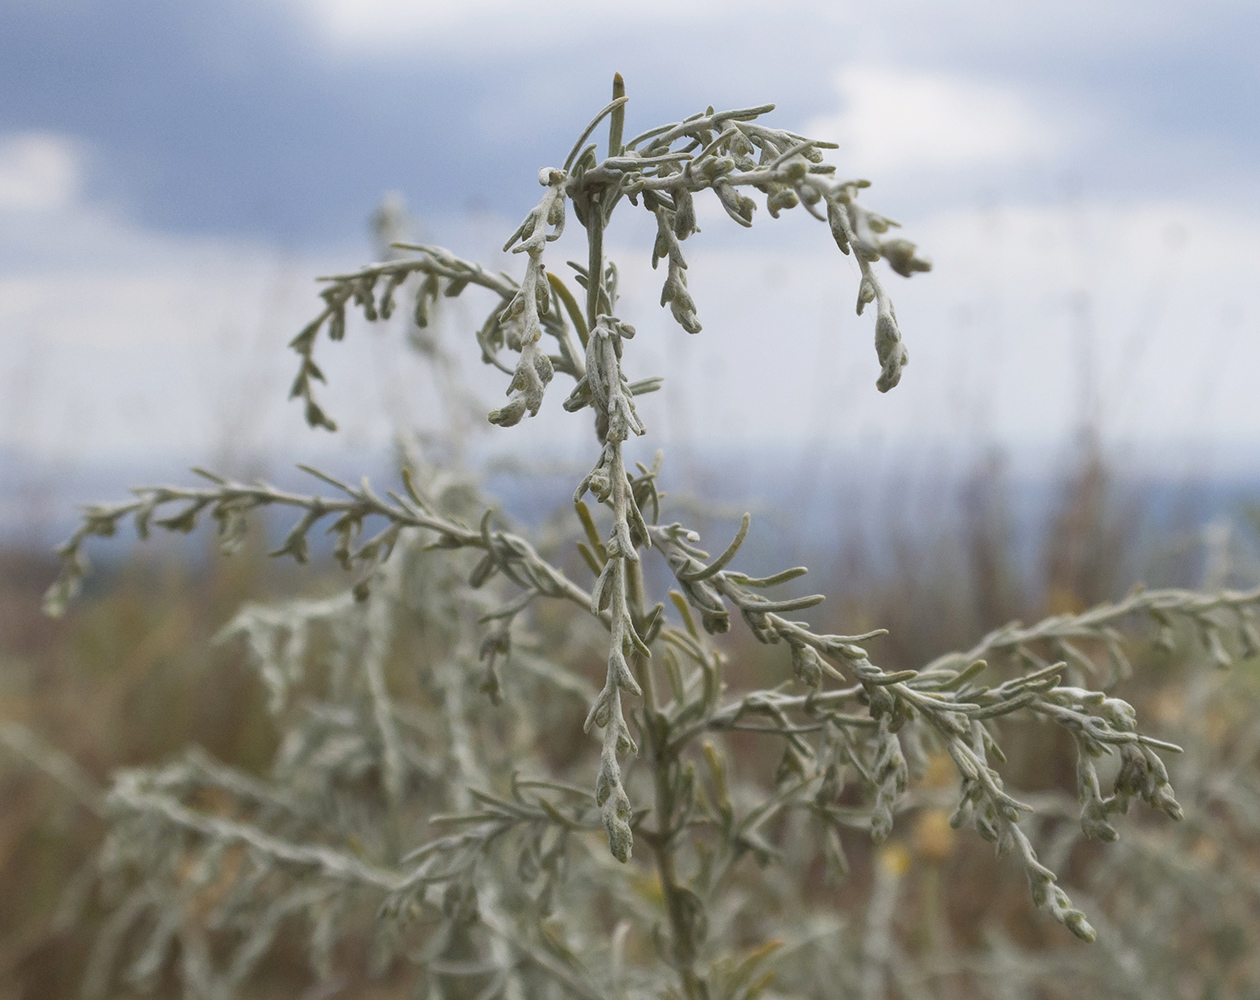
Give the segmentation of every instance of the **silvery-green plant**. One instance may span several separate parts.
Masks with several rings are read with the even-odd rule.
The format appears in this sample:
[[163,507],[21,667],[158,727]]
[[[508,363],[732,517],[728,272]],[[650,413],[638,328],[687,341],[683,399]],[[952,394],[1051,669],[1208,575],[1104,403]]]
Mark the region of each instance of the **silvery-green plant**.
[[[846,873],[845,838],[888,839],[900,811],[919,806],[907,786],[937,758],[957,772],[951,826],[971,828],[1024,867],[1035,905],[1086,942],[1096,933],[1035,850],[1038,810],[1005,787],[999,731],[1007,718],[1035,718],[1067,731],[1075,745],[1080,835],[1114,842],[1116,818],[1137,799],[1176,820],[1182,817],[1162,755],[1179,749],[1140,731],[1133,708],[1107,691],[1131,671],[1119,626],[1144,623],[1171,647],[1198,640],[1220,665],[1260,647],[1253,619],[1260,592],[1137,591],[1119,603],[1004,628],[916,670],[888,671],[877,665],[878,633],[828,635],[801,618],[823,595],[777,596],[805,567],[756,578],[736,568],[750,518],[716,558],[702,550],[697,532],[662,518],[662,459],[628,468],[625,442],[648,432],[634,401],[661,381],[627,375],[634,330],[618,316],[617,269],[604,253],[604,233],[617,207],[649,211],[657,225],[651,263],[665,263],[661,302],[689,335],[701,331],[682,246],[697,229],[694,199],[709,193],[738,225],[751,225],[759,192],[772,216],[798,206],[818,218],[861,269],[856,311],[874,302],[879,391],[896,387],[908,359],[880,267],[907,277],[930,266],[892,222],[858,202],[867,181],[838,179],[819,142],[760,123],[773,106],[701,114],[624,139],[625,95],[618,77],[613,99],[579,136],[562,165],[538,173],[543,195],[505,245],[525,260],[520,278],[493,272],[435,246],[396,244],[403,255],[325,280],[322,309],[291,343],[300,360],[292,391],[313,427],[336,428],[316,396],[319,338],[342,339],[350,311],[385,322],[401,304],[423,330],[437,302],[478,286],[494,298],[476,337],[484,361],[504,373],[508,399],[488,419],[507,428],[537,413],[557,374],[570,382],[565,410],[594,417],[593,468],[575,485],[573,527],[529,538],[492,512],[473,477],[439,467],[412,441],[400,451],[401,488],[383,493],[308,469],[329,493],[298,493],[201,472],[202,486],[138,488],[127,502],[87,507],[80,528],[60,550],[64,570],[46,598],[49,612],[61,612],[88,570],[83,545],[130,520],[138,531],[190,532],[208,515],[230,552],[259,508],[292,509],[297,519],[275,554],[306,561],[312,530],[326,531],[353,583],[340,597],[245,608],[223,633],[244,640],[269,692],[281,739],[269,775],[243,774],[194,749],[168,765],[119,773],[107,801],[112,830],[99,862],[110,913],[88,970],[87,992],[104,996],[112,982],[153,983],[174,960],[188,996],[235,997],[290,923],[305,925],[315,972],[335,975],[341,940],[370,919],[376,971],[411,962],[418,989],[455,997],[676,997],[750,1000],[769,988],[780,995],[883,994],[898,864],[882,866],[862,947],[850,949],[813,882]],[[757,641],[783,650],[782,670],[761,690],[728,691],[728,656],[713,638],[732,629],[733,610]],[[782,746],[772,789],[739,771],[723,735],[740,731]],[[571,213],[586,232],[588,257],[567,282],[545,259]],[[601,735],[598,755],[557,750],[577,730]],[[646,561],[659,558],[676,586],[657,600]],[[592,686],[581,664],[598,647],[603,681]],[[603,156],[591,137],[608,121]],[[580,575],[559,565],[576,549]]]

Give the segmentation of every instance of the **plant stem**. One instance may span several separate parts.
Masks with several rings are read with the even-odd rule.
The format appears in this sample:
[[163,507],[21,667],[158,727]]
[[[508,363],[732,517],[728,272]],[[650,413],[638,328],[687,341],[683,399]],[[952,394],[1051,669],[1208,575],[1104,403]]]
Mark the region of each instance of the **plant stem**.
[[[603,248],[603,230],[607,220],[602,189],[590,190],[590,208],[587,226],[589,251],[587,278],[587,326],[590,331],[594,329],[600,309],[600,294],[603,289],[604,273]],[[619,155],[623,147],[624,113],[624,103],[613,109],[610,115],[610,126],[608,152],[610,157]],[[625,97],[625,87],[621,74],[614,75],[613,96],[614,101]]]
[[[702,981],[694,969],[695,945],[675,864],[673,820],[675,805],[675,790],[672,771],[677,758],[670,741],[667,720],[658,712],[650,661],[636,652],[632,662],[643,693],[643,737],[652,765],[657,829],[643,835],[652,848],[670,926],[671,950],[684,995],[689,1000],[701,1000],[705,995]],[[606,221],[600,190],[591,193],[591,209],[587,228],[589,248],[587,302],[588,326],[595,328],[603,282],[603,228]],[[626,598],[636,628],[640,628],[646,603],[642,568],[640,562],[624,559]],[[611,113],[608,152],[609,157],[620,155],[623,147],[624,109],[622,104]],[[613,100],[624,97],[625,89],[621,74],[614,75]]]
[[643,738],[652,769],[654,788],[654,810],[657,826],[654,831],[642,831],[640,835],[652,848],[670,928],[670,941],[673,964],[679,976],[684,996],[689,1000],[701,1000],[706,994],[703,983],[694,966],[696,946],[685,909],[684,890],[678,879],[674,849],[673,815],[675,810],[674,764],[678,758],[672,748],[667,720],[657,710],[652,672],[649,661],[636,653],[635,670],[643,692]]
[[[625,111],[623,103],[613,110],[610,117],[610,128],[608,148],[608,157],[620,156],[623,151],[623,136]],[[620,72],[614,74],[613,87],[613,100],[615,101],[625,96],[625,84]]]
[[587,227],[588,237],[587,303],[587,329],[593,331],[596,325],[604,277],[603,252],[603,232],[604,222],[603,207],[601,203],[601,191],[595,190],[590,192],[590,208]]

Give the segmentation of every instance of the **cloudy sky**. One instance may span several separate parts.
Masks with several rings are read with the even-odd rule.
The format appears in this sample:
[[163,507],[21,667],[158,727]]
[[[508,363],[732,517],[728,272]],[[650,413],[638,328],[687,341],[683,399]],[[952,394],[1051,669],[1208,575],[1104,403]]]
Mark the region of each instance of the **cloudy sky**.
[[[871,177],[870,203],[902,224],[937,266],[910,282],[890,277],[912,363],[896,391],[878,395],[870,318],[854,317],[855,267],[810,218],[758,219],[751,231],[737,230],[711,205],[689,247],[689,279],[706,329],[688,338],[657,305],[661,276],[648,268],[651,234],[639,218],[615,223],[609,248],[624,270],[626,316],[641,329],[626,362],[632,377],[666,373],[668,390],[643,402],[654,443],[829,448],[996,443],[1014,450],[1054,447],[1090,418],[1117,452],[1260,467],[1260,409],[1254,384],[1260,360],[1260,82],[1260,7],[1238,0],[1028,3],[996,0],[843,2],[678,0],[509,2],[505,0],[5,0],[0,18],[0,449],[61,463],[149,457],[184,464],[235,452],[273,455],[310,444],[297,407],[283,401],[292,370],[283,345],[316,307],[314,275],[361,264],[372,254],[365,221],[387,191],[403,194],[422,237],[512,269],[495,251],[537,197],[537,168],[558,164],[621,70],[630,89],[629,132],[719,106],[776,102],[781,126],[838,142],[840,173]],[[345,427],[339,448],[381,448],[395,419],[431,420],[435,387],[401,348],[401,332],[353,330],[345,343],[323,348],[329,403]],[[469,333],[477,302],[452,312],[448,340],[470,379],[494,406],[502,380],[479,369]],[[541,417],[502,434],[505,445],[571,438],[557,391]]]

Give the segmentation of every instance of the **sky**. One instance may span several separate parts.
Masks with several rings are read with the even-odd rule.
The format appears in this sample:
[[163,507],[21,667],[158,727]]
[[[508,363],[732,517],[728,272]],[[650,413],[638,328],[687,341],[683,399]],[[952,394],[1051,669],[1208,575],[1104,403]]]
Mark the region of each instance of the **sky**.
[[[330,408],[344,425],[336,440],[312,435],[285,396],[294,370],[284,344],[318,308],[316,275],[355,268],[373,255],[366,221],[388,191],[404,197],[418,236],[519,274],[521,262],[498,249],[538,197],[537,169],[558,164],[622,71],[628,86],[627,133],[703,110],[777,102],[770,123],[836,142],[839,173],[872,179],[865,197],[935,261],[932,273],[888,280],[912,360],[899,388],[879,395],[871,316],[855,316],[856,266],[799,210],[772,221],[761,207],[751,231],[730,225],[716,204],[700,204],[701,232],[688,241],[689,281],[705,330],[689,337],[659,307],[647,216],[615,219],[607,250],[623,269],[623,314],[641,331],[626,354],[629,376],[666,375],[666,390],[641,402],[654,447],[837,449],[997,447],[1040,456],[1090,422],[1116,453],[1147,462],[1256,470],[1260,432],[1254,380],[1260,364],[1260,112],[1260,6],[1227,0],[1146,3],[883,0],[877,3],[642,0],[636,3],[383,0],[5,0],[0,13],[0,451],[44,471],[114,462],[180,468],[193,462],[326,451],[383,451],[399,421],[435,422],[440,393],[400,330],[352,329],[345,343],[320,347]],[[567,389],[554,388],[540,417],[486,436],[490,450],[590,449],[589,427],[559,409]],[[451,307],[442,337],[488,408],[503,398],[504,378],[481,368],[472,335],[479,303]],[[584,252],[567,241],[553,264]]]

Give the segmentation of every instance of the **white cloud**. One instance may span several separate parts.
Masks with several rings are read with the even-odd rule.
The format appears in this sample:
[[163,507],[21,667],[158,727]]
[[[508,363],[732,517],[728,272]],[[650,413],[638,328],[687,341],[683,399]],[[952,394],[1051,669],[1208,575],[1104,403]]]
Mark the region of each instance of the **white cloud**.
[[681,434],[705,443],[857,447],[870,440],[960,448],[997,442],[1016,449],[1062,444],[1092,408],[1107,441],[1153,454],[1166,470],[1192,455],[1231,456],[1252,472],[1260,427],[1252,383],[1260,365],[1260,292],[1249,277],[1260,264],[1260,219],[1232,217],[1194,203],[1154,202],[1124,206],[1098,202],[1063,206],[1012,205],[904,219],[907,234],[933,255],[935,270],[909,281],[887,278],[912,361],[900,385],[885,396],[877,392],[871,316],[855,317],[856,267],[832,246],[825,227],[805,218],[774,223],[802,226],[792,245],[760,250],[755,229],[723,241],[715,224],[688,246],[688,281],[705,329],[693,338],[681,333],[655,303],[664,275],[648,270],[641,243],[613,248],[622,272],[623,311],[640,332],[626,354],[630,377],[665,373],[665,391],[643,401],[644,415],[655,441]]
[[64,209],[74,203],[81,189],[83,170],[81,146],[70,137],[48,132],[23,132],[0,137],[0,210],[44,212]]
[[[1086,0],[1061,0],[1054,4],[985,0],[885,0],[877,5],[840,5],[831,0],[777,0],[772,5],[751,0],[556,0],[543,4],[501,0],[273,0],[299,12],[332,47],[367,53],[401,49],[475,52],[528,49],[544,38],[571,49],[577,40],[598,37],[602,53],[618,47],[618,33],[645,25],[657,26],[663,44],[687,47],[687,63],[674,68],[681,72],[705,71],[710,60],[730,58],[729,47],[712,48],[713,36],[738,37],[764,51],[768,37],[799,66],[810,66],[823,51],[834,52],[838,38],[852,51],[943,52],[997,44],[1028,52],[1070,44],[1073,50],[1115,51],[1116,47],[1178,39],[1205,23],[1245,15],[1252,0],[1199,0],[1194,5],[1175,0],[1150,0],[1136,19],[1127,5]],[[774,60],[774,54],[761,51],[759,58]]]
[[566,50],[583,34],[607,34],[609,17],[615,16],[623,27],[666,17],[700,18],[757,6],[750,0],[640,0],[631,6],[610,0],[553,0],[545,5],[522,3],[517,0],[332,0],[283,0],[311,19],[322,38],[335,47],[359,51],[396,50],[401,47],[483,52],[488,49],[521,49],[549,39],[560,52]]
[[[387,332],[353,320],[344,345],[321,340],[317,352],[330,377],[321,397],[342,428],[336,436],[307,429],[299,405],[287,399],[296,359],[286,345],[321,306],[314,277],[363,264],[370,249],[357,243],[297,255],[256,240],[210,238],[159,232],[139,226],[98,205],[78,203],[54,214],[9,214],[0,227],[0,459],[8,448],[49,460],[212,462],[228,458],[271,456],[284,463],[296,455],[351,453],[384,454],[396,425],[433,425],[440,392],[396,325]],[[476,349],[464,350],[465,366],[489,383],[486,399],[501,399],[505,379],[476,363]],[[460,347],[475,347],[464,335],[480,322],[463,301],[442,305],[460,320]],[[450,243],[481,260],[494,259],[455,237]],[[492,233],[498,243],[512,225],[503,221]]]
[[845,162],[862,175],[906,170],[923,171],[1011,165],[1053,155],[1063,150],[1070,138],[1064,124],[1050,119],[1014,90],[1000,85],[946,75],[857,65],[838,72],[835,83],[843,105],[840,113],[810,122],[808,135],[838,142]]
[[[1011,206],[904,219],[907,233],[935,259],[936,269],[909,282],[889,278],[913,364],[894,393],[877,394],[871,318],[852,315],[857,278],[852,257],[839,256],[825,228],[798,212],[747,233],[719,220],[688,245],[688,279],[706,329],[694,338],[679,331],[658,303],[663,274],[648,267],[652,223],[640,212],[615,229],[610,252],[621,268],[624,316],[641,330],[626,354],[630,377],[666,374],[666,390],[641,401],[652,444],[690,441],[853,446],[868,440],[962,443],[996,439],[1012,445],[1060,440],[1080,416],[1081,370],[1087,362],[1099,386],[1105,432],[1155,449],[1178,440],[1260,442],[1251,382],[1260,365],[1260,295],[1250,277],[1260,265],[1260,219],[1227,216],[1194,204],[1095,205]],[[147,231],[64,194],[60,213],[10,213],[0,231],[0,443],[48,455],[169,454],[200,458],[220,444],[285,452],[313,441],[379,447],[388,437],[392,399],[414,409],[437,397],[421,367],[406,360],[399,331],[380,336],[355,328],[343,344],[320,343],[320,361],[331,378],[324,399],[349,433],[323,439],[302,429],[299,408],[284,401],[293,365],[284,345],[319,303],[309,276],[355,265],[367,248],[348,246],[320,256],[284,259],[263,244],[189,238]],[[519,274],[520,260],[494,256],[516,219],[440,224],[440,240],[461,254]],[[452,302],[447,342],[491,405],[501,397],[506,379],[479,364],[472,339],[481,303]],[[565,388],[555,385],[538,420],[491,436],[501,448],[562,440],[585,425],[559,409]],[[549,253],[554,262],[581,256],[580,246],[562,243]]]

